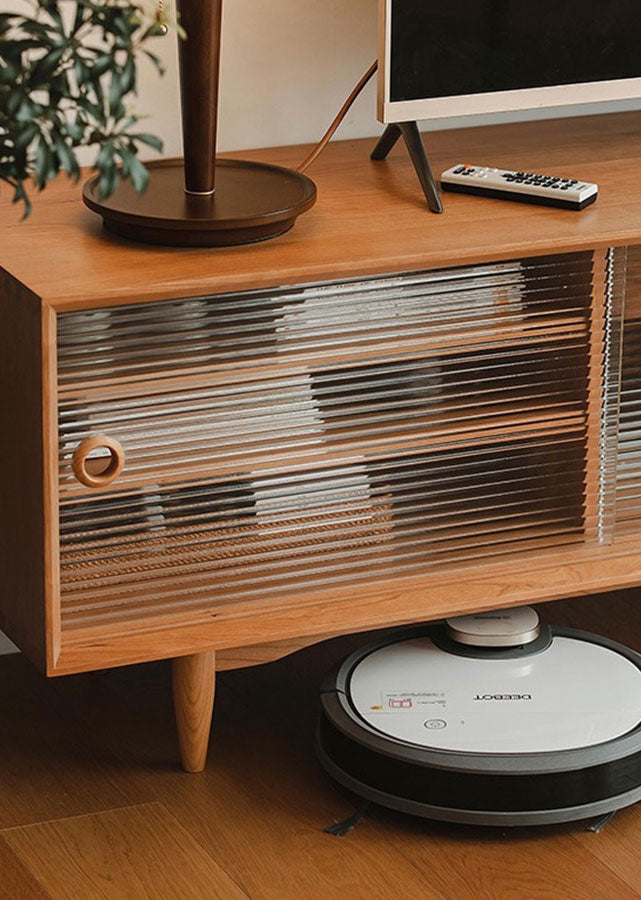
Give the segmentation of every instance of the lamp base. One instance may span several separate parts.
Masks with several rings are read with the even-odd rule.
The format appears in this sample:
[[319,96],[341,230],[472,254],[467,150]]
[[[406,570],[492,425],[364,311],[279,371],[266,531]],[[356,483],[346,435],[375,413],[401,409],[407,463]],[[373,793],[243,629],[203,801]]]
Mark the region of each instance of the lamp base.
[[94,176],[83,187],[83,198],[86,206],[103,217],[105,229],[132,240],[171,246],[232,246],[266,240],[285,233],[293,226],[297,217],[314,205],[316,198],[316,186],[306,175],[282,167],[245,161],[221,159],[216,163],[216,192],[211,195],[187,194],[184,189],[184,172],[182,162],[161,164],[151,168],[148,187],[144,194],[139,195],[129,180],[122,182],[113,195],[103,201],[98,198],[98,176]]

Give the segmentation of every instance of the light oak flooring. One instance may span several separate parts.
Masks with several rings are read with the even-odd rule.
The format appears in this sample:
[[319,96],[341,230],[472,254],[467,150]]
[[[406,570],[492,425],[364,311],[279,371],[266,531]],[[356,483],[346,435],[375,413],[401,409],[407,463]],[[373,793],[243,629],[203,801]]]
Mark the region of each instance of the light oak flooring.
[[[641,897],[641,806],[621,812],[599,836],[584,831],[580,825],[511,831],[442,826],[375,809],[345,838],[330,837],[321,829],[353,812],[354,799],[333,785],[317,767],[312,749],[317,687],[328,667],[369,636],[363,635],[327,641],[271,665],[219,674],[212,745],[205,774],[184,775],[177,766],[178,751],[172,718],[169,666],[160,664],[45,681],[19,656],[0,657],[0,900],[88,899],[135,900],[139,898],[287,900],[392,900],[444,898],[455,900],[601,900],[630,900]],[[606,634],[641,650],[641,589],[541,606],[549,619]]]

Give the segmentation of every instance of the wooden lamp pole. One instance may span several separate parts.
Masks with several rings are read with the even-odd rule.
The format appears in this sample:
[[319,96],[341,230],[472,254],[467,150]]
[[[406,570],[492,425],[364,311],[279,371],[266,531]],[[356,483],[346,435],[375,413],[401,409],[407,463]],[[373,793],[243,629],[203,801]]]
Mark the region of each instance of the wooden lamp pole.
[[178,12],[187,36],[179,45],[184,164],[165,163],[152,167],[147,191],[139,196],[129,181],[122,182],[114,194],[105,200],[100,200],[96,175],[84,186],[83,195],[86,206],[101,215],[107,229],[127,238],[146,242],[180,246],[224,246],[264,240],[282,234],[290,229],[298,216],[315,204],[316,186],[306,175],[281,167],[238,160],[217,160],[216,153],[222,13],[222,0],[178,0]]
[[217,120],[218,106],[222,13],[222,0],[178,0],[177,6],[181,23],[187,34],[186,39],[179,41],[179,54],[184,157],[185,189],[189,194],[208,195],[214,192],[215,184]]

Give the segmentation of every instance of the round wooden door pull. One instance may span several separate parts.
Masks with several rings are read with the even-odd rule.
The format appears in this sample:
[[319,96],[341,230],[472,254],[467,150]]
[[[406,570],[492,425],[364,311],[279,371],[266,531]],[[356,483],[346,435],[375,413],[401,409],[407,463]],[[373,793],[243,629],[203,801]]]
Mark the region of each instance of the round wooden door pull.
[[125,460],[125,451],[120,442],[110,437],[98,435],[87,438],[80,443],[73,454],[72,463],[73,472],[77,480],[87,487],[96,488],[104,487],[112,483],[118,476],[123,468]]

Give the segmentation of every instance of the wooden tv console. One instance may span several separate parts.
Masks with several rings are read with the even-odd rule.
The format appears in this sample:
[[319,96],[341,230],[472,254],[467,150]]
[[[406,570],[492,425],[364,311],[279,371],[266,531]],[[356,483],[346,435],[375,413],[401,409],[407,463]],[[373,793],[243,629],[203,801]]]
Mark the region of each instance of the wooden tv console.
[[[83,207],[78,189],[61,179],[40,198],[25,224],[4,196],[0,208],[0,626],[48,676],[174,658],[174,691],[184,767],[195,772],[204,766],[217,670],[274,658],[330,635],[641,584],[641,178],[641,116],[633,113],[430,134],[426,137],[436,173],[461,160],[581,177],[600,184],[599,202],[581,213],[461,196],[447,196],[444,216],[429,215],[409,161],[400,150],[382,164],[368,161],[371,140],[332,144],[315,166],[320,201],[286,236],[271,242],[227,250],[172,249],[133,244],[102,232],[99,221]],[[243,155],[294,165],[305,149],[287,148]]]

